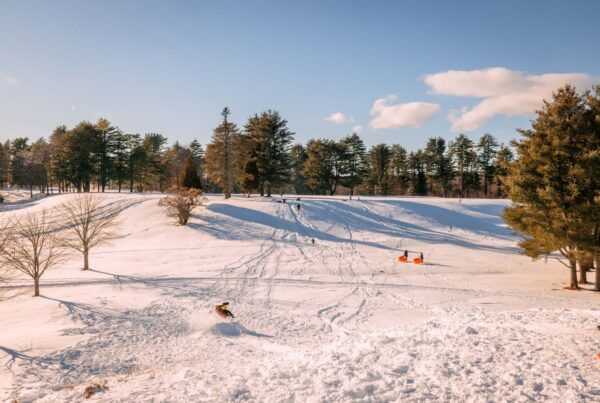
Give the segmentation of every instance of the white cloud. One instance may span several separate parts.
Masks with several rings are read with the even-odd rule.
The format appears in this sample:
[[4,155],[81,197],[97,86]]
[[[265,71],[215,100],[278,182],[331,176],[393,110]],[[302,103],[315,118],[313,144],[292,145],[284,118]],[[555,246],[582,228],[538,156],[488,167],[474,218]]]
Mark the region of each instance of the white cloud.
[[374,117],[369,126],[374,129],[388,128],[411,127],[417,128],[422,126],[423,123],[430,119],[436,114],[440,107],[438,104],[419,102],[413,102],[394,105],[390,105],[390,102],[396,100],[395,96],[392,95],[387,97],[376,100],[372,106],[371,113]]
[[71,105],[70,108],[71,111],[74,111],[76,109],[75,105]]
[[521,72],[499,67],[481,70],[461,71],[448,71],[425,76],[424,81],[431,88],[433,93],[443,95],[485,98],[473,107],[465,107],[459,111],[453,111],[447,116],[452,123],[452,131],[474,131],[496,115],[519,116],[530,115],[542,105],[542,100],[551,98],[553,91],[565,84],[570,83],[581,89],[588,88],[599,80],[588,75],[579,73],[561,74],[526,75]]
[[362,125],[357,125],[353,127],[352,130],[353,133],[360,134],[363,130],[364,129]]
[[18,80],[17,82],[16,78],[8,76],[9,77],[5,77],[4,81],[8,84],[14,86],[18,85]]
[[336,112],[324,119],[327,120],[337,124],[347,124],[353,122],[354,120],[353,118],[348,116],[341,112]]

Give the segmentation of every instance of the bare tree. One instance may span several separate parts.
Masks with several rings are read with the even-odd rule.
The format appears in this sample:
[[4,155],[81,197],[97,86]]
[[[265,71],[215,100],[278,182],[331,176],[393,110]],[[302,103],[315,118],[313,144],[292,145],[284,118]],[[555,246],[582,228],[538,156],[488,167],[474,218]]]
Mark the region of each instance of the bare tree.
[[202,196],[202,192],[196,189],[181,189],[172,194],[160,200],[159,204],[167,207],[167,215],[177,219],[180,225],[186,225],[189,220],[193,209],[203,205],[206,199]]
[[92,249],[99,245],[106,244],[117,238],[114,228],[117,224],[117,217],[120,211],[120,205],[113,203],[106,203],[104,197],[88,194],[83,195],[78,195],[67,200],[60,205],[59,209],[65,224],[67,234],[64,238],[64,244],[68,247],[77,251],[83,254],[84,262],[83,270],[89,270],[89,254]]
[[39,296],[40,279],[46,272],[63,262],[66,256],[66,251],[61,240],[57,229],[51,224],[46,209],[40,212],[27,214],[19,219],[12,228],[14,228],[13,236],[9,238],[4,248],[2,260],[9,270],[13,270],[27,275],[34,280],[34,296]]
[[[0,284],[6,282],[10,277],[11,272],[8,267],[4,264],[3,259],[5,255],[9,242],[12,238],[14,230],[14,223],[12,217],[3,216],[0,220]],[[4,294],[0,289],[0,301],[3,300]]]

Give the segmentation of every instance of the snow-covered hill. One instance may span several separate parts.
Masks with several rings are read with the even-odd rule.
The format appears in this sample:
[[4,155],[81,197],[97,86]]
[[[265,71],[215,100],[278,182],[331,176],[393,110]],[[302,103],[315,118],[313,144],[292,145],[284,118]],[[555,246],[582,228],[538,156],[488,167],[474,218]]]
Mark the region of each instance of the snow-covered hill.
[[[24,294],[0,304],[0,401],[18,395],[23,402],[82,401],[85,387],[96,381],[106,381],[108,389],[91,397],[99,401],[426,401],[522,401],[532,399],[556,401],[600,401],[600,361],[593,356],[600,351],[600,296],[591,292],[571,292],[561,289],[568,275],[558,261],[533,262],[517,253],[516,240],[499,216],[507,201],[422,198],[364,198],[352,201],[341,198],[307,197],[283,204],[266,198],[210,198],[207,207],[198,209],[188,227],[177,227],[158,204],[159,195],[109,195],[105,197],[127,202],[119,227],[121,239],[92,253],[90,272],[80,272],[81,258],[75,255],[66,265],[45,275],[39,299],[30,297],[31,283],[23,278],[11,282]],[[12,207],[14,213],[52,207],[70,195],[60,195]],[[214,304],[229,300],[237,319],[226,322],[211,311]],[[426,265],[400,264],[396,259],[406,248],[412,258],[423,252]]]

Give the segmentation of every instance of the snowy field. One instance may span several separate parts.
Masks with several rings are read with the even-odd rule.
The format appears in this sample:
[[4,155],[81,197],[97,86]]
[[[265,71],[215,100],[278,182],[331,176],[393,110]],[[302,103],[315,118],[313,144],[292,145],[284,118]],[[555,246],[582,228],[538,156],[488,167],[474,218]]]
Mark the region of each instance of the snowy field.
[[[520,402],[533,400],[560,402],[600,401],[600,361],[594,357],[600,350],[600,295],[589,291],[564,291],[569,272],[557,261],[535,262],[518,254],[516,240],[499,216],[508,201],[423,198],[363,198],[359,201],[320,197],[302,197],[300,212],[294,204],[254,197],[250,199],[210,197],[207,207],[198,209],[188,227],[177,227],[158,204],[159,195],[106,195],[124,202],[118,241],[92,252],[90,272],[79,271],[83,260],[76,255],[64,266],[46,274],[42,282],[41,297],[32,299],[32,282],[17,278],[10,285],[22,295],[0,303],[0,402],[18,396],[22,402],[84,401],[84,388],[94,382],[106,382],[108,389],[93,396],[92,401],[220,402],[231,401],[285,402],[400,401]],[[4,206],[16,214],[57,205],[65,195]],[[214,304],[230,300],[236,320],[224,321],[211,310]],[[406,247],[413,257],[423,251],[426,265],[401,264],[396,259]]]

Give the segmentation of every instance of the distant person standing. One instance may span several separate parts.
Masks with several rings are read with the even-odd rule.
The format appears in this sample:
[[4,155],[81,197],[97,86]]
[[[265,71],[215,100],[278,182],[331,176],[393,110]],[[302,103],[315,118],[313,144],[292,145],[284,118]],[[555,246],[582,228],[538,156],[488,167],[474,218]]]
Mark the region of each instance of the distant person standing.
[[301,208],[301,204],[300,206],[299,202],[296,206],[298,212],[300,212]]

